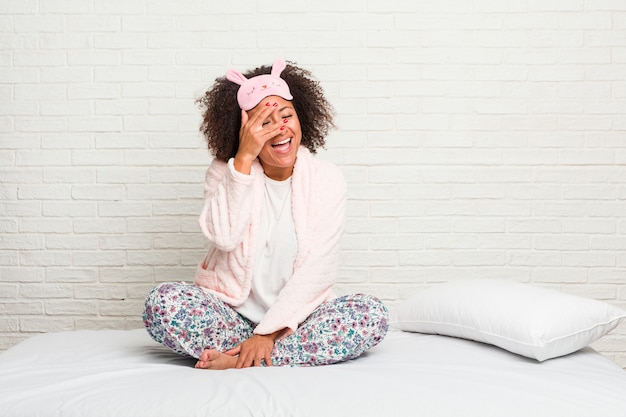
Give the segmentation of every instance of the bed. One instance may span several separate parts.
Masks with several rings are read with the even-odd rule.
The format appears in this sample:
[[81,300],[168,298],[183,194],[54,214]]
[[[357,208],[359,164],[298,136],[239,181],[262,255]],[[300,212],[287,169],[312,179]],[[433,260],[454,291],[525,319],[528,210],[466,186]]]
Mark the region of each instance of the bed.
[[[32,416],[94,417],[126,416],[130,417],[257,416],[398,416],[457,417],[461,416],[606,417],[626,417],[626,371],[588,346],[573,352],[539,360],[487,343],[458,337],[401,330],[406,327],[406,310],[382,342],[358,359],[329,366],[313,368],[280,367],[217,371],[193,369],[194,360],[176,355],[152,341],[143,329],[126,330],[72,331],[36,335],[0,354],[0,416],[5,417]],[[419,317],[411,317],[413,325]]]
[[626,417],[626,371],[590,348],[541,363],[486,344],[450,337],[392,330],[382,343],[357,360],[331,366],[315,368],[253,368],[237,371],[208,371],[193,369],[193,360],[177,356],[152,341],[143,329],[122,331],[81,331],[43,334],[30,338],[0,355],[0,414],[4,417],[34,416],[94,417],[98,416],[159,417],[228,416],[451,416],[477,416]]

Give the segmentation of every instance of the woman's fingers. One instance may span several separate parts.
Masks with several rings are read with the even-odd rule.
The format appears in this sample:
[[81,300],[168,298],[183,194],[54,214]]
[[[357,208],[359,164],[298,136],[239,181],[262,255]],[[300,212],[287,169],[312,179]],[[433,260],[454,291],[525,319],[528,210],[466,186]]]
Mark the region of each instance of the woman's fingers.
[[235,356],[239,354],[241,349],[240,345],[237,346],[225,352],[224,353],[230,356]]
[[[254,112],[253,116],[250,119],[250,115],[246,112],[246,120],[245,124],[249,124],[254,127],[262,128],[265,121],[269,116],[272,112],[276,111],[276,107],[270,105],[266,105],[270,103],[268,101],[261,109],[260,111]],[[242,127],[244,124],[244,119],[242,114]]]
[[236,170],[246,175],[250,174],[253,161],[258,157],[266,143],[274,138],[285,133],[283,123],[280,123],[280,117],[271,117],[273,112],[277,111],[278,107],[277,103],[272,104],[269,101],[264,103],[260,109],[253,112],[251,117],[248,112],[242,110],[241,117],[241,127],[239,133],[239,145],[238,150],[235,156],[234,165]]
[[238,368],[245,368],[253,366],[262,366],[264,362],[268,366],[272,366],[271,354],[273,349],[274,343],[272,338],[265,336],[254,335],[236,347],[226,352],[227,354],[231,354],[231,352],[237,352],[239,355],[235,367]]
[[240,130],[243,129],[244,125],[248,122],[249,118],[249,117],[246,111],[242,109],[241,112],[241,125]]
[[245,368],[253,366],[255,364],[255,360],[254,356],[247,353],[243,354],[240,354],[237,363],[235,367],[239,369],[241,368]]
[[284,128],[280,122],[269,120],[271,113],[277,110],[273,107],[269,106],[256,113],[251,118],[246,112],[242,111],[242,126],[240,132],[240,149],[248,158],[252,159],[256,158],[265,144],[270,140],[282,134]]

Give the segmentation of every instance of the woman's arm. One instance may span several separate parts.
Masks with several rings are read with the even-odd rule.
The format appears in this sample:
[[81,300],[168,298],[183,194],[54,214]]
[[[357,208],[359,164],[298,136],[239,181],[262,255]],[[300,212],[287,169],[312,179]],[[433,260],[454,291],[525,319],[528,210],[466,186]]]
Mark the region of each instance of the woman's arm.
[[240,244],[245,236],[250,224],[254,193],[253,194],[254,175],[245,175],[235,171],[232,158],[228,163],[214,160],[209,167],[205,176],[204,197],[204,203],[199,220],[200,228],[211,243],[221,250],[226,251],[231,251]]
[[262,106],[259,111],[255,111],[251,118],[245,110],[241,111],[241,126],[239,134],[239,146],[235,157],[230,159],[227,164],[219,161],[213,161],[207,172],[205,180],[205,202],[200,219],[200,227],[209,240],[220,249],[226,251],[232,251],[243,239],[250,224],[251,212],[253,205],[253,185],[255,178],[253,171],[254,164],[258,162],[258,156],[265,143],[280,134],[281,125],[276,122],[264,122],[275,109],[271,106]]

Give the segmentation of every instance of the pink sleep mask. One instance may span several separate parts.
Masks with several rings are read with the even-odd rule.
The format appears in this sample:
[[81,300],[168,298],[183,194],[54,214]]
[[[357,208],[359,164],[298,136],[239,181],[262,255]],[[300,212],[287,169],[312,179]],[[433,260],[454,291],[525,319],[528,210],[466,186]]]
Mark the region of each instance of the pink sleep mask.
[[279,96],[287,100],[293,100],[287,83],[279,76],[286,67],[285,60],[278,59],[274,61],[270,74],[259,75],[248,79],[235,69],[228,70],[226,77],[228,80],[240,85],[237,94],[237,100],[241,109],[247,111],[255,107],[264,98],[270,96]]

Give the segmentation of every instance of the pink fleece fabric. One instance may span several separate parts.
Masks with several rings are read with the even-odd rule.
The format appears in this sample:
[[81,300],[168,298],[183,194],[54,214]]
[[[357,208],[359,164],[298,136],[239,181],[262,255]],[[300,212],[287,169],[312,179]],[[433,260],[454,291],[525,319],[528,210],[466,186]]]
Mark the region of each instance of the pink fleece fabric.
[[[292,209],[298,247],[292,276],[279,294],[277,300],[254,330],[255,334],[269,334],[286,327],[292,332],[323,302],[335,297],[332,287],[336,279],[339,255],[339,246],[345,223],[346,185],[340,170],[333,163],[313,157],[307,149],[301,146],[298,151],[297,158],[292,177]],[[238,306],[246,300],[250,292],[256,255],[255,242],[261,220],[264,188],[263,168],[257,160],[253,165],[251,175],[245,175],[235,171],[232,160],[227,163],[214,160],[207,171],[205,182],[205,201],[199,220],[201,229],[212,244],[206,257],[198,266],[195,283],[233,306]]]

